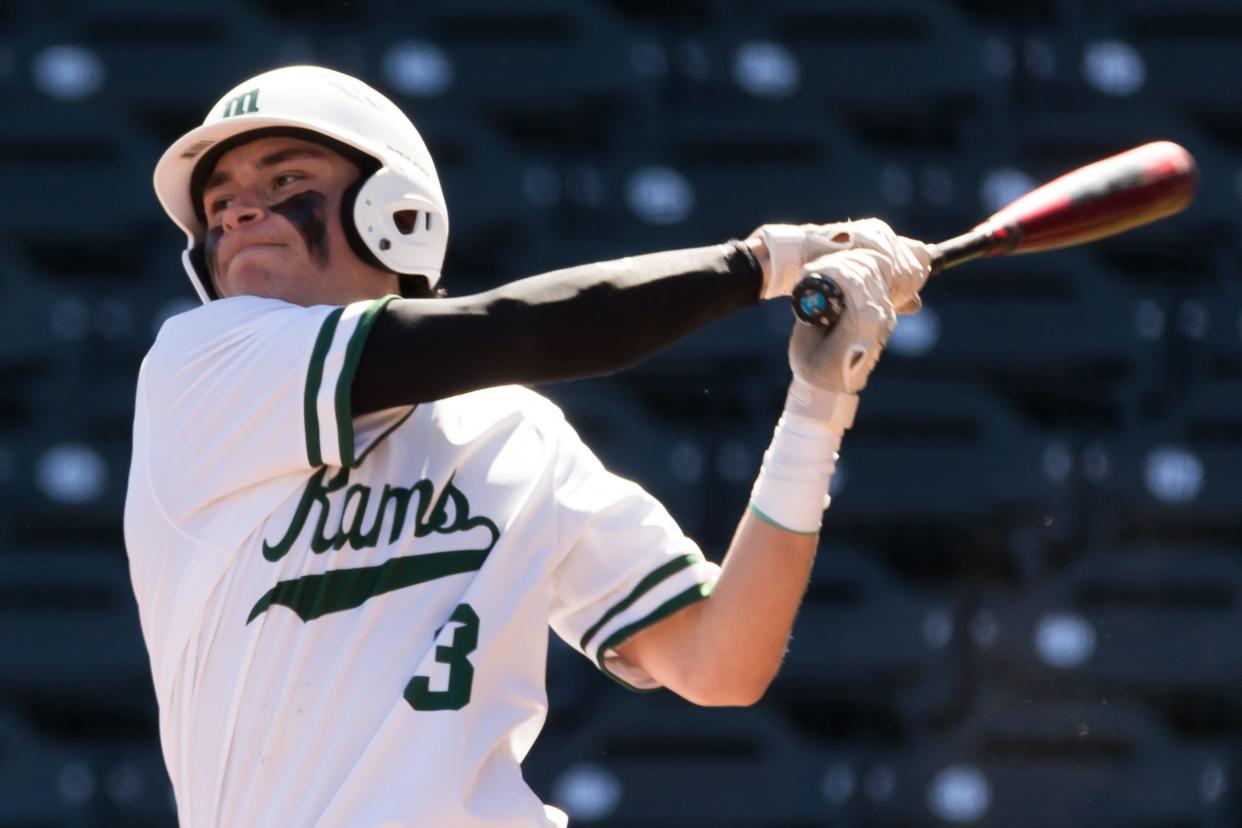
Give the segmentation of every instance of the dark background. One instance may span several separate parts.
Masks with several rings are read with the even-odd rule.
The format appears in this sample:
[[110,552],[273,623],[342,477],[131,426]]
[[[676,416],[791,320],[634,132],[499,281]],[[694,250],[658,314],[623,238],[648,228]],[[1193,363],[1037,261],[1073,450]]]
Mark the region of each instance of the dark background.
[[[666,0],[385,2],[0,0],[0,826],[158,825],[175,821],[120,531],[136,368],[162,319],[196,302],[177,259],[185,240],[157,206],[149,181],[158,154],[242,78],[287,62],[316,62],[358,75],[398,101],[427,139],[445,186],[452,226],[444,286],[461,294],[564,265],[742,236],[763,221],[881,216],[906,234],[934,241],[960,232],[1036,182],[1150,139],[1175,139],[1197,155],[1202,177],[1199,200],[1182,216],[1086,249],[970,264],[927,287],[923,314],[902,321],[848,435],[812,584],[782,674],[763,703],[748,710],[698,710],[666,693],[631,696],[555,641],[549,669],[552,718],[526,766],[531,785],[586,826],[1237,826],[1242,714],[1242,289],[1238,281],[1242,135],[1242,5],[1236,0],[869,0],[865,2]],[[776,302],[729,319],[616,378],[546,388],[608,464],[657,494],[711,558],[718,559],[744,506],[787,384],[788,307]]]

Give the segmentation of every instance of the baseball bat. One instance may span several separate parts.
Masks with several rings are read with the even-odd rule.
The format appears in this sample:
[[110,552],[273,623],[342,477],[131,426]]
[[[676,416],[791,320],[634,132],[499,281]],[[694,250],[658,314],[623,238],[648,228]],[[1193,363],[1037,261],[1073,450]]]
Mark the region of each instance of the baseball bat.
[[[1176,143],[1161,141],[1146,144],[1073,170],[1020,197],[966,233],[928,247],[932,253],[931,275],[978,257],[1032,253],[1081,244],[1114,235],[1184,210],[1193,198],[1198,180],[1196,164],[1190,153]],[[808,274],[797,285],[792,295],[796,317],[809,324],[831,328],[845,310],[845,296],[831,278],[822,274]]]

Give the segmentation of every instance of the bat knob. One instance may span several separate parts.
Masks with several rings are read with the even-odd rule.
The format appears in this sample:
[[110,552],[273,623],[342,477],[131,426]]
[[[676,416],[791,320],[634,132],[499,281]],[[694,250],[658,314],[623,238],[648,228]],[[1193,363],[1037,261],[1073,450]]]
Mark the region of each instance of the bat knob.
[[801,321],[807,324],[828,329],[834,326],[846,309],[845,296],[837,284],[830,277],[817,273],[811,273],[803,277],[795,287],[791,296],[795,315]]

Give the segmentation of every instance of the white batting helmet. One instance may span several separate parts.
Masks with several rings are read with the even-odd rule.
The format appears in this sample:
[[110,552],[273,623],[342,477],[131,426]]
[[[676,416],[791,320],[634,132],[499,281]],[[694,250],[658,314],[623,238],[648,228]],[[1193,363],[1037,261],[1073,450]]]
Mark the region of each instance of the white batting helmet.
[[342,224],[358,256],[394,273],[424,275],[432,288],[438,282],[447,244],[448,218],[441,186],[428,150],[412,122],[394,103],[356,78],[319,66],[289,66],[263,73],[234,87],[212,108],[202,125],[186,133],[163,154],[154,171],[154,185],[159,201],[176,224],[187,234],[188,243],[182,259],[191,281],[204,303],[216,297],[202,252],[207,227],[198,194],[219,155],[233,146],[264,134],[303,134],[312,141],[317,135],[373,162],[356,185],[346,192],[342,210]]

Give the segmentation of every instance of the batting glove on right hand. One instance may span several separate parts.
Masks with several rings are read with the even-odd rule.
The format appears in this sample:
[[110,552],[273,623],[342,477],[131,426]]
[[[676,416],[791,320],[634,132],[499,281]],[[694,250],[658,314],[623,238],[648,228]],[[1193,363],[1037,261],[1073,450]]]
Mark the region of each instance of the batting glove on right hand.
[[829,392],[854,394],[862,390],[896,324],[896,310],[888,291],[884,271],[892,266],[882,254],[871,250],[849,250],[825,256],[808,264],[805,270],[832,278],[841,289],[845,299],[845,311],[830,330],[795,322],[789,346],[789,360],[795,381],[811,388]]
[[795,322],[789,350],[789,358],[795,381],[813,398],[816,390],[837,394],[857,394],[864,386],[895,326],[899,299],[904,309],[917,309],[917,289],[927,280],[930,258],[922,243],[894,238],[898,242],[892,252],[858,248],[831,254],[808,263],[802,271],[832,278],[844,293],[845,311],[835,325],[828,330]]

